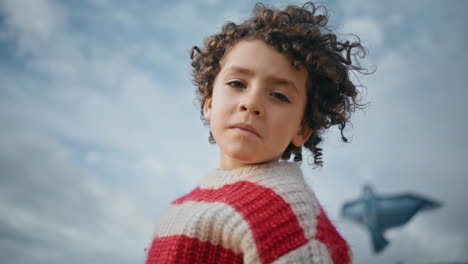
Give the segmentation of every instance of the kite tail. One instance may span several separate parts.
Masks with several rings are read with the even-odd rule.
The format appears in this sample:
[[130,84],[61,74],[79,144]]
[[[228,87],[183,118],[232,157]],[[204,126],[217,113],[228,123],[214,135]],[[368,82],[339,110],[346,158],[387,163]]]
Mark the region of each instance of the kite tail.
[[373,246],[374,248],[374,253],[378,253],[382,251],[389,243],[384,237],[382,232],[376,231],[372,231],[374,232],[371,232]]

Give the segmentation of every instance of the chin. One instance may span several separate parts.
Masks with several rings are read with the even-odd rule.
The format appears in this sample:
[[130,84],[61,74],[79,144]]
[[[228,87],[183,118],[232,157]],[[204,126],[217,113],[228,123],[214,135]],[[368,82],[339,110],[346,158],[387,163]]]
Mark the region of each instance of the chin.
[[225,152],[231,159],[238,160],[239,162],[246,163],[255,163],[259,156],[257,151],[253,151],[253,150],[248,148],[244,147],[236,147],[229,149]]
[[247,155],[234,155],[230,157],[242,163],[247,164],[257,164],[264,163],[272,161],[276,161],[279,160],[280,157],[264,157],[260,158],[257,156],[249,155],[245,154]]
[[252,163],[256,163],[256,159],[251,155],[245,154],[239,154],[235,155],[230,156],[234,159],[239,161],[240,162],[248,164]]

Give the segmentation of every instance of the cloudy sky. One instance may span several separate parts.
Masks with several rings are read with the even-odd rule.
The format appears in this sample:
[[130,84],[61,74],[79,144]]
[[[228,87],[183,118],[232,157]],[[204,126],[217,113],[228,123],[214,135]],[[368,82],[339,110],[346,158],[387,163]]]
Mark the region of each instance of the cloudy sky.
[[[145,258],[145,249],[150,243],[156,217],[170,201],[189,191],[206,172],[218,166],[217,148],[207,142],[208,129],[201,123],[190,77],[189,49],[201,44],[204,37],[218,31],[225,21],[240,21],[248,16],[255,2],[207,0],[187,1],[109,1],[0,0],[0,263],[143,263]],[[370,52],[362,64],[378,68],[375,74],[359,78],[367,88],[366,97],[370,104],[366,111],[355,114],[352,127],[346,131],[351,143],[340,143],[338,130],[329,131],[324,144],[324,167],[315,171],[304,162],[303,171],[334,223],[352,245],[356,263],[435,263],[461,261],[468,262],[468,217],[465,190],[468,186],[467,132],[468,64],[467,1],[337,1],[325,1],[331,12],[331,22],[344,39],[350,32],[359,35]],[[364,183],[371,184],[378,194],[391,194],[409,191],[432,198],[443,203],[442,209],[418,213],[408,225],[386,232],[391,244],[381,255],[372,255],[368,234],[363,228],[342,218],[339,213],[342,202],[359,197]],[[279,1],[268,1],[279,7]]]

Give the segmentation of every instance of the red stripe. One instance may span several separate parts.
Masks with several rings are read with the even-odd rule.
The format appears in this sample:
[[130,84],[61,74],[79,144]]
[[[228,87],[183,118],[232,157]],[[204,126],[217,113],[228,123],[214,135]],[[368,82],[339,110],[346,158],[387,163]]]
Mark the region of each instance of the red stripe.
[[219,245],[214,245],[208,242],[203,242],[195,238],[191,238],[184,235],[174,235],[154,239],[145,264],[173,264],[171,263],[184,264],[200,263],[209,264],[217,264],[221,263],[232,264],[239,264],[243,263],[242,256],[241,254],[236,254],[230,250],[226,249]]
[[262,263],[270,263],[285,254],[307,243],[304,233],[295,214],[288,203],[272,189],[246,181],[241,181],[233,184],[226,185],[218,189],[197,189],[173,202],[173,204],[180,204],[186,201],[221,202],[229,205],[242,215],[249,225],[254,237],[259,255]]
[[347,243],[339,233],[330,221],[321,207],[320,209],[320,214],[317,218],[317,232],[316,236],[318,240],[325,244],[330,254],[334,264],[346,264],[351,263],[351,259],[349,253],[349,247]]

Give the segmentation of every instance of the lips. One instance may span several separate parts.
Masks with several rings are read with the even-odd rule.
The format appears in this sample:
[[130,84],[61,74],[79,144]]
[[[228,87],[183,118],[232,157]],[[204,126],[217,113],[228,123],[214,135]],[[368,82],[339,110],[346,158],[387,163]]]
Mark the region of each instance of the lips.
[[246,123],[240,123],[230,127],[234,129],[239,129],[243,131],[254,135],[260,138],[260,136],[258,132],[256,131],[254,127]]

